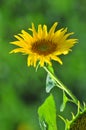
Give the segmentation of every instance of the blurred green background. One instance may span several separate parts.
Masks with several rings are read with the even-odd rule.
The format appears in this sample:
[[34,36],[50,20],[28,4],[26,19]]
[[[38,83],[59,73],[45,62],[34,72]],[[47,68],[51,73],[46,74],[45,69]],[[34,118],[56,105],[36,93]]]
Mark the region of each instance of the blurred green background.
[[[27,62],[26,64],[27,57],[20,54],[13,54],[9,55],[9,51],[10,51],[15,47],[8,43],[16,39],[12,35],[17,34],[23,29],[27,31],[30,26],[31,28],[31,23],[34,22],[36,28],[38,24],[47,24],[49,29],[55,21],[59,21],[58,29],[62,27],[68,27],[68,32],[75,32],[74,37],[79,39],[79,43],[75,45],[72,52],[65,56],[61,56],[64,64],[62,66],[55,62],[53,64],[56,74],[64,84],[68,86],[75,95],[81,102],[86,101],[86,45],[86,0],[0,0],[0,130],[40,130],[39,126],[39,122],[38,118],[37,109],[45,99],[48,95],[45,91],[46,72],[40,67],[36,73],[34,67],[27,67]],[[62,91],[56,88],[52,90],[52,92],[56,100],[56,105],[58,114],[60,113],[59,109],[59,105],[61,105],[62,101]],[[68,104],[67,108],[66,108],[65,112],[61,113],[64,117],[70,119],[71,117],[71,111],[75,112],[76,107],[74,105]],[[57,123],[60,130],[64,130],[64,122],[63,124],[57,116]]]

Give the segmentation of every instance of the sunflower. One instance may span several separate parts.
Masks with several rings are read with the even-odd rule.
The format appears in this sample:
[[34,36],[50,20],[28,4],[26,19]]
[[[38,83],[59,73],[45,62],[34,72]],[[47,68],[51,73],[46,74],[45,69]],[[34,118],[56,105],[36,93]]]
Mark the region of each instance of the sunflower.
[[52,27],[51,27],[49,31],[47,31],[47,26],[45,25],[43,25],[43,28],[41,24],[39,25],[38,26],[38,30],[37,32],[33,23],[32,24],[32,28],[28,28],[30,29],[28,30],[32,32],[32,35],[31,35],[25,31],[23,30],[22,29],[21,34],[15,35],[13,36],[18,39],[17,40],[17,41],[12,42],[10,43],[16,45],[19,47],[15,49],[10,52],[11,53],[16,53],[20,52],[24,54],[28,55],[27,61],[27,65],[29,66],[33,66],[36,67],[38,63],[42,68],[45,64],[45,63],[51,66],[52,64],[51,60],[54,60],[60,63],[61,65],[62,63],[62,62],[60,58],[58,56],[62,54],[69,54],[67,53],[72,50],[70,48],[76,43],[77,43],[77,39],[72,39],[74,38],[68,39],[69,36],[73,34],[73,32],[69,33],[67,33],[67,28],[62,28],[58,30],[55,33],[55,29],[58,23],[56,22],[55,22]]
[[70,122],[70,129],[68,130],[86,130],[86,104],[84,104],[84,106],[82,110],[80,110],[80,107],[76,115],[74,116],[73,114],[73,118]]
[[70,128],[70,130],[86,130],[86,109],[85,112],[81,113],[77,116],[76,116],[75,120],[71,123]]
[[84,104],[81,109],[80,102],[78,102],[78,106],[77,113],[74,115],[72,112],[72,119],[71,120],[65,119],[61,116],[58,116],[64,121],[65,125],[65,130],[86,130],[86,106],[85,102]]

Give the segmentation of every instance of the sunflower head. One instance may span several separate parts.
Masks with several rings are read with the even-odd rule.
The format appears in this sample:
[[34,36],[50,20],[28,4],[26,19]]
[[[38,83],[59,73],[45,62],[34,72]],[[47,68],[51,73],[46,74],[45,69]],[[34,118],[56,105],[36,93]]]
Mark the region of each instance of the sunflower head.
[[32,24],[32,28],[29,28],[30,31],[32,31],[32,35],[31,35],[25,31],[23,30],[20,32],[22,33],[14,36],[18,40],[10,43],[16,45],[19,47],[15,49],[10,52],[11,53],[15,53],[20,52],[24,54],[26,54],[28,55],[27,62],[28,66],[32,66],[31,65],[35,67],[37,66],[37,64],[38,62],[40,66],[44,66],[45,62],[46,63],[50,65],[52,65],[51,59],[52,60],[54,60],[60,63],[61,65],[62,63],[62,62],[60,58],[58,56],[62,54],[66,54],[72,49],[70,49],[76,42],[77,44],[77,39],[72,39],[74,38],[69,39],[68,37],[73,34],[73,32],[71,33],[67,33],[67,28],[63,29],[65,28],[60,29],[56,31],[55,30],[56,27],[58,23],[56,22],[55,22],[52,27],[51,27],[49,31],[47,31],[47,26],[45,25],[42,26],[41,24],[39,25],[38,26],[38,30],[37,32],[33,23]]
[[83,108],[81,111],[80,106],[78,103],[78,110],[76,115],[75,116],[72,112],[72,119],[70,121],[66,119],[66,120],[62,118],[64,117],[60,117],[64,120],[65,124],[65,130],[86,130],[86,106],[85,104]]
[[86,130],[86,111],[82,112],[84,113],[79,113],[78,117],[77,115],[75,119],[75,121],[74,119],[70,126],[70,130]]

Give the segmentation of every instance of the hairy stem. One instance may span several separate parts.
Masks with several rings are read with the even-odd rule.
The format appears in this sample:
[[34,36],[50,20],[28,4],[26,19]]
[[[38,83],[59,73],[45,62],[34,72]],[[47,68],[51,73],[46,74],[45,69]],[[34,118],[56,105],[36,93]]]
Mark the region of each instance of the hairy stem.
[[71,98],[76,105],[78,105],[79,100],[77,99],[67,87],[55,76],[55,74],[50,71],[49,70],[48,68],[44,66],[45,67],[43,67],[46,71],[56,83],[57,86],[61,89],[65,91]]

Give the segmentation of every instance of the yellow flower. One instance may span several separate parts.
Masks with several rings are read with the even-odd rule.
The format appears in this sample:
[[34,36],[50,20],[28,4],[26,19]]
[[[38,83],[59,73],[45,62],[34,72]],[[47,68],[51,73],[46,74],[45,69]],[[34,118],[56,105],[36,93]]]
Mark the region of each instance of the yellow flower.
[[77,41],[77,39],[68,39],[69,36],[73,34],[73,32],[69,33],[67,33],[67,28],[63,28],[59,30],[58,29],[55,33],[55,29],[58,23],[56,21],[49,31],[48,33],[47,28],[47,26],[45,25],[43,25],[43,28],[41,24],[39,25],[38,26],[38,30],[37,32],[33,23],[32,24],[32,28],[29,28],[30,31],[32,31],[32,37],[30,34],[23,30],[21,32],[23,33],[13,36],[19,40],[12,42],[10,43],[18,46],[19,46],[18,48],[11,51],[10,53],[15,53],[20,52],[24,54],[26,54],[28,55],[27,62],[28,66],[32,66],[36,67],[38,62],[40,66],[44,66],[45,64],[46,63],[50,65],[52,65],[51,60],[53,60],[58,61],[61,65],[62,63],[62,62],[60,58],[58,56],[62,54],[64,54],[64,55],[68,53],[71,49],[70,49]]

